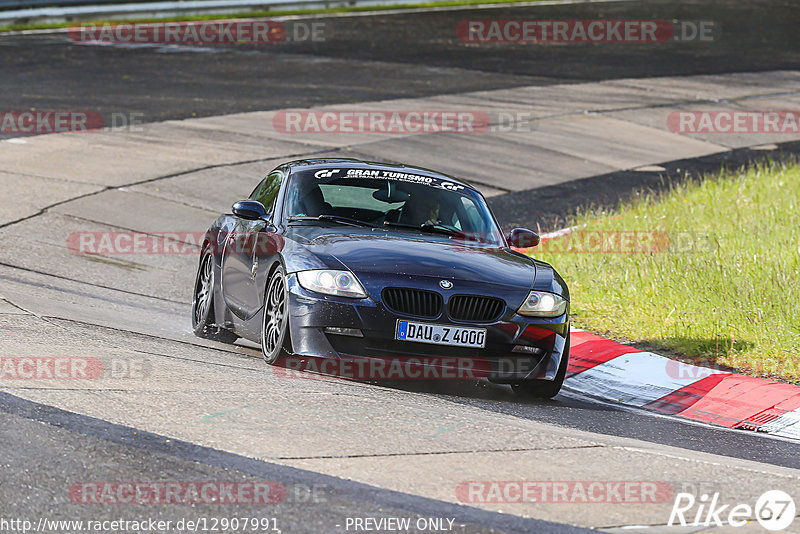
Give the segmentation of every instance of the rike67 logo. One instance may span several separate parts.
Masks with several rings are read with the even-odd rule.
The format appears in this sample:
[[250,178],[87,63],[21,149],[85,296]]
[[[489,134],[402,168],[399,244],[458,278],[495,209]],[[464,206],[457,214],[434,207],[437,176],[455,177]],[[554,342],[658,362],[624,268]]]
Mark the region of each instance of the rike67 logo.
[[796,508],[794,501],[790,495],[780,490],[770,490],[761,495],[757,500],[754,507],[747,503],[734,504],[723,504],[720,499],[720,493],[716,492],[712,495],[704,494],[697,498],[692,493],[677,493],[669,519],[668,526],[702,526],[707,527],[728,525],[734,527],[740,527],[752,522],[753,517],[760,526],[769,531],[780,531],[788,528],[795,518]]

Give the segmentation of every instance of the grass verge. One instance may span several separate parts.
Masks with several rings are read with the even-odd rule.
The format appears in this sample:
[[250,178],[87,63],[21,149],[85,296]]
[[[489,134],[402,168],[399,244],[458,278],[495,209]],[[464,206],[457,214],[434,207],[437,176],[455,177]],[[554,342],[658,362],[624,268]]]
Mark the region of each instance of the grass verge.
[[545,242],[531,254],[554,265],[570,285],[575,326],[649,349],[661,351],[698,364],[728,368],[744,374],[800,382],[800,196],[800,165],[773,163],[744,170],[723,173],[698,182],[679,185],[660,195],[646,196],[614,210],[580,214],[573,223],[579,227],[574,233]]
[[513,4],[534,2],[539,0],[445,0],[420,3],[367,6],[346,6],[326,8],[239,12],[238,13],[143,18],[132,18],[108,20],[102,19],[91,19],[76,21],[56,23],[35,23],[0,26],[0,32],[66,28],[88,24],[120,24],[166,22],[201,21],[258,18],[274,18],[283,16],[306,15],[344,14],[348,13],[394,11],[395,10],[446,7],[471,6],[485,4]]

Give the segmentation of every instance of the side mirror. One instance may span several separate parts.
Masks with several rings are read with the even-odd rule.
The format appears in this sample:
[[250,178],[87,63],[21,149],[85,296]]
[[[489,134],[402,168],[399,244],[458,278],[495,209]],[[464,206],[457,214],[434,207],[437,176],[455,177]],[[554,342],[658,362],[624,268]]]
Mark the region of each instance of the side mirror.
[[264,206],[259,201],[246,200],[242,200],[233,204],[232,209],[233,214],[244,219],[251,220],[266,219],[268,215]]
[[511,247],[523,249],[537,246],[540,242],[540,238],[538,234],[530,230],[521,228],[513,229],[508,237],[508,242]]

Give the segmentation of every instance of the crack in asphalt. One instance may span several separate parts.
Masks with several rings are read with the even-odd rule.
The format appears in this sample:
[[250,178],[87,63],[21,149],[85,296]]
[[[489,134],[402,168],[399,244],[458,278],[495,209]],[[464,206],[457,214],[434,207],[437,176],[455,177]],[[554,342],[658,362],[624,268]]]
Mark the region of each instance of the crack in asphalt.
[[531,452],[546,450],[573,450],[603,448],[610,448],[610,445],[598,444],[592,444],[590,445],[538,447],[524,448],[488,449],[474,449],[459,451],[440,451],[393,453],[361,454],[345,455],[294,456],[279,456],[271,457],[269,459],[290,460],[354,459],[367,458],[396,457],[432,456],[443,455],[473,454],[490,453]]
[[[150,334],[104,325],[100,325],[86,321],[82,321],[77,319],[54,316],[41,316],[42,319],[46,318],[55,321],[71,323],[79,325],[115,331],[148,338],[155,340],[161,341],[165,340],[185,345],[217,351],[240,356],[245,356],[241,353],[236,351],[228,350],[222,347],[210,346],[178,339],[168,338]],[[169,356],[156,353],[151,353],[154,355]],[[65,326],[59,325],[65,328]]]
[[[76,279],[61,275],[45,272],[30,268],[7,263],[0,261],[0,266],[55,278],[102,289],[110,290],[145,298],[149,298],[175,304],[186,305],[191,303],[184,301],[177,301],[164,297],[154,296],[99,284]],[[146,307],[129,302],[73,290],[51,286],[46,284],[16,278],[0,274],[0,278],[2,278],[26,285],[31,285],[42,288],[79,295],[115,303],[120,304],[147,309]]]
[[0,297],[0,301],[1,300],[5,302],[11,306],[20,310],[25,314],[30,315],[36,316],[35,312],[30,311],[15,303],[5,297]]
[[[263,162],[277,158],[273,157],[267,157],[241,161],[216,164],[212,164],[192,169],[146,179],[115,186],[98,184],[100,190],[82,194],[69,199],[55,202],[42,208],[36,213],[8,222],[0,224],[0,230],[13,225],[41,216],[51,209],[64,204],[97,195],[108,191],[121,189],[154,182],[207,170]],[[322,153],[327,151],[320,150],[315,152],[294,154],[285,156],[285,157],[294,158],[317,153]],[[15,174],[14,172],[0,169],[0,172],[4,172],[10,174]]]
[[[51,325],[89,339],[96,340],[87,333],[60,323],[64,322],[96,328],[101,328],[125,333],[129,335],[144,337],[159,341],[167,341],[198,348],[207,349],[250,360],[257,359],[252,356],[239,352],[217,347],[212,347],[200,344],[128,330],[82,321],[54,316],[38,315],[23,308],[4,298],[3,299],[21,310],[34,316]],[[159,353],[138,349],[132,349],[124,345],[116,345],[112,343],[107,343],[112,347],[134,353],[171,359],[235,369],[262,372],[264,368],[246,367],[236,365]],[[69,390],[86,391],[96,391],[83,388],[64,388]],[[28,388],[20,387],[19,389],[39,389],[50,390],[58,388],[40,388],[32,387]]]

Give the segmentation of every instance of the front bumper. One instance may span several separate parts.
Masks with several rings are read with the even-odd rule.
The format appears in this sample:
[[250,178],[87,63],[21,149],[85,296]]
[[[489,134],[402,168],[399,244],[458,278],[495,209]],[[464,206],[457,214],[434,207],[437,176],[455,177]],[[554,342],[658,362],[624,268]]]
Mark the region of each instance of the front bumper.
[[[398,378],[422,379],[449,378],[458,379],[485,378],[497,382],[513,382],[529,379],[554,380],[561,361],[569,329],[568,312],[558,318],[536,318],[521,316],[509,308],[499,320],[491,324],[469,323],[456,323],[445,318],[430,320],[402,316],[390,311],[371,299],[351,299],[328,296],[308,291],[300,286],[295,275],[291,273],[287,278],[289,292],[290,328],[293,358],[324,358],[341,360],[340,365],[313,367],[329,374],[341,374],[346,377],[371,379]],[[466,348],[395,340],[397,319],[486,329],[486,344],[484,349]],[[330,327],[360,330],[362,337],[325,332]],[[373,360],[367,365],[353,365],[354,360]],[[524,352],[514,352],[515,347],[527,347]]]

